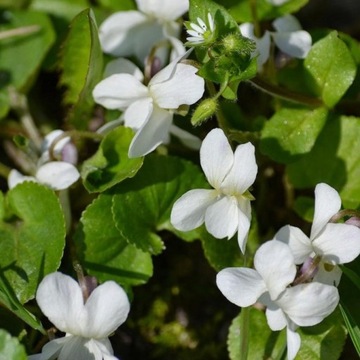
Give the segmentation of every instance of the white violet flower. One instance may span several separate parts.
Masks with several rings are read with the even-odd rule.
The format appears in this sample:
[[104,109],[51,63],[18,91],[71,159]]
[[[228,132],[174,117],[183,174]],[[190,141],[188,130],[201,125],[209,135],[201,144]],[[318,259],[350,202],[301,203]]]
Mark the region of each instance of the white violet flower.
[[108,336],[116,330],[127,318],[130,306],[126,293],[119,285],[112,281],[105,282],[94,289],[85,301],[79,284],[69,276],[57,272],[45,276],[38,288],[36,295],[36,300],[41,310],[59,330],[66,333],[65,337],[52,340],[43,347],[41,354],[29,356],[29,360],[49,360],[57,358],[59,360],[116,360]]
[[128,56],[135,55],[140,61],[144,61],[153,46],[163,40],[167,38],[178,53],[182,47],[182,43],[178,39],[181,29],[181,25],[176,20],[189,10],[189,0],[136,0],[138,10],[124,11],[115,13],[106,19],[99,28],[100,43],[104,52],[116,56]]
[[339,295],[336,287],[319,283],[311,283],[301,284],[289,287],[296,277],[296,268],[293,255],[288,245],[276,240],[265,242],[257,251],[254,258],[254,269],[246,268],[225,268],[217,274],[216,283],[223,295],[231,302],[240,307],[247,307],[259,302],[266,306],[266,316],[269,327],[274,331],[279,331],[286,327],[287,333],[288,360],[294,359],[300,347],[301,341],[300,337],[296,330],[298,326],[312,326],[318,324],[336,308],[339,300]]
[[325,183],[319,183],[315,189],[315,207],[313,223],[309,237],[302,232],[299,228],[287,225],[280,229],[275,236],[275,239],[287,243],[290,247],[293,253],[296,264],[303,264],[309,257],[313,258],[317,257],[320,262],[317,274],[315,275],[314,280],[325,283],[338,285],[342,273],[340,269],[337,265],[347,263],[353,261],[360,253],[360,229],[356,226],[348,224],[338,223],[329,223],[329,220],[341,209],[341,200],[337,191]]
[[250,143],[238,145],[234,153],[225,135],[221,129],[214,129],[205,137],[200,150],[200,160],[202,168],[208,181],[214,189],[210,190],[204,189],[196,189],[188,191],[175,202],[171,214],[171,223],[177,230],[188,231],[196,228],[204,223],[208,232],[217,238],[230,238],[238,231],[238,241],[241,251],[245,252],[246,241],[251,219],[251,208],[250,201],[252,197],[248,190],[255,180],[257,169],[254,146]]
[[173,125],[173,113],[182,105],[192,105],[202,97],[204,90],[204,79],[196,75],[197,70],[194,66],[180,63],[181,57],[179,57],[152,77],[147,86],[140,81],[138,72],[129,73],[129,67],[126,73],[114,74],[101,81],[93,90],[93,96],[96,102],[109,109],[117,109],[124,111],[123,116],[125,125],[137,131],[130,145],[129,152],[129,157],[138,157],[148,154],[161,144],[168,142],[170,132],[179,137],[187,144],[200,143],[198,139]]
[[244,23],[239,26],[242,35],[256,42],[256,52],[253,54],[258,54],[258,66],[260,67],[269,59],[270,52],[271,37],[278,48],[284,53],[292,57],[297,58],[304,59],[310,50],[312,45],[312,40],[311,36],[308,32],[303,30],[298,20],[293,15],[286,15],[273,21],[272,25],[276,31],[274,32],[266,31],[261,38],[257,38],[254,33],[254,25],[251,23]]
[[190,36],[185,39],[192,45],[198,45],[203,44],[208,42],[208,40],[212,38],[215,28],[214,20],[209,12],[207,18],[208,24],[205,23],[201,18],[197,18],[197,24],[190,22],[186,24],[187,30],[188,35]]
[[15,169],[11,170],[8,177],[8,185],[10,189],[25,181],[33,181],[47,186],[55,190],[62,190],[66,189],[77,181],[80,176],[79,172],[73,164],[77,162],[77,152],[75,147],[70,142],[70,138],[66,137],[58,141],[55,145],[53,151],[55,156],[59,157],[66,161],[51,161],[49,151],[51,144],[64,132],[61,130],[54,130],[45,137],[42,146],[42,153],[37,165],[37,169],[34,176],[25,176]]

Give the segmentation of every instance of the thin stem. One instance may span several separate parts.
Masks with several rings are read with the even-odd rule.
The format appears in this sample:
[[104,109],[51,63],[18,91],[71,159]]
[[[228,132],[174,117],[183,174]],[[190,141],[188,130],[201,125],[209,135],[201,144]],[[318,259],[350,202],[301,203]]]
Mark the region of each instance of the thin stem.
[[260,25],[258,20],[257,11],[257,0],[250,0],[250,7],[254,28],[254,35],[258,38],[262,37],[261,36],[261,32]]
[[0,176],[4,177],[6,180],[8,177],[9,173],[11,169],[5,165],[1,163],[0,164]]
[[17,36],[29,35],[33,33],[37,32],[41,29],[40,26],[36,25],[32,25],[30,26],[26,26],[0,32],[0,40],[1,40]]
[[341,210],[331,217],[329,221],[331,223],[335,223],[339,221],[341,219],[345,217],[360,217],[360,211],[353,210],[349,209],[343,209],[345,210]]
[[246,308],[242,308],[240,316],[240,356],[239,360],[247,360],[248,356],[249,340],[250,318],[250,307],[244,307]]

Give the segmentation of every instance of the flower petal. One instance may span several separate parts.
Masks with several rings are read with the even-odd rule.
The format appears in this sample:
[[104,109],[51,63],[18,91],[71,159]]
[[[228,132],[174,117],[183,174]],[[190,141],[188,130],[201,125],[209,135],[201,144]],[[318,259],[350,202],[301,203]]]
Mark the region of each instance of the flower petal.
[[52,360],[58,358],[60,352],[64,344],[67,340],[67,339],[68,338],[65,337],[61,338],[52,340],[43,346],[41,354],[37,354],[28,356],[28,360]]
[[250,201],[246,199],[240,199],[242,200],[238,202],[239,209],[238,216],[239,214],[238,225],[238,237],[237,235],[239,247],[243,254],[245,253],[246,244],[251,222],[251,208]]
[[189,1],[187,0],[166,1],[160,0],[151,0],[153,1],[145,0],[136,0],[137,5],[139,10],[145,13],[166,21],[175,20],[177,19],[189,10]]
[[296,274],[296,268],[293,256],[288,245],[276,240],[271,240],[260,246],[254,257],[254,266],[255,268],[263,278],[272,300],[276,300],[279,296],[294,279]]
[[88,347],[84,346],[90,340],[79,336],[66,336],[67,340],[61,350],[58,360],[89,360],[89,358],[93,360],[102,360],[102,357],[99,357],[99,353],[97,352],[94,354],[90,354]]
[[48,186],[55,190],[63,190],[67,188],[73,184],[78,180],[80,176],[79,172],[76,167],[69,163],[61,161],[57,161],[53,162],[50,162],[43,165],[38,169],[36,174],[36,178],[40,183]]
[[216,201],[217,193],[213,190],[198,189],[194,189],[187,192],[178,199],[174,204],[171,213],[171,224],[177,229],[183,231],[187,231],[195,229],[201,225],[202,225],[205,220],[205,212],[208,206],[212,204]]
[[36,178],[31,176],[26,176],[22,174],[18,171],[16,169],[12,169],[9,173],[8,178],[8,185],[9,189],[11,189],[15,187],[16,185],[25,181],[28,181],[37,182]]
[[221,189],[223,193],[236,196],[241,195],[252,185],[255,180],[258,168],[256,163],[255,156],[255,148],[249,141],[248,143],[237,146],[234,155],[234,160],[233,165],[223,181],[221,185]]
[[203,141],[200,151],[200,160],[202,168],[208,181],[215,189],[219,189],[223,180],[233,165],[234,157],[231,147],[226,137],[221,129],[214,129],[209,132]]
[[312,39],[310,35],[307,31],[301,30],[300,31],[285,33],[273,33],[272,35],[275,43],[280,50],[289,55],[295,58],[304,59],[307,55],[311,48],[312,43]]
[[312,281],[317,282],[324,284],[330,285],[337,286],[339,285],[342,274],[342,272],[339,266],[334,266],[331,270],[325,269],[324,265],[326,265],[322,262],[321,262],[318,267],[318,271],[314,277]]
[[281,297],[276,301],[277,303],[294,323],[299,326],[312,326],[318,324],[326,317],[331,314],[336,307],[339,301],[339,295],[336,287],[332,286],[313,282],[313,283],[302,284],[287,288]]
[[274,239],[288,244],[294,257],[296,264],[300,264],[304,262],[313,252],[312,244],[310,240],[299,228],[287,225],[283,227],[275,234]]
[[226,298],[231,302],[240,307],[246,307],[254,304],[258,299],[266,290],[265,285],[260,275],[255,270],[248,268],[227,268],[222,270],[217,274],[216,283],[219,289]]
[[99,339],[108,337],[113,332],[126,320],[130,309],[130,304],[127,296],[124,290],[117,284],[113,281],[108,281],[95,288],[90,295],[85,304],[85,308],[88,313],[88,320],[87,324],[84,324],[82,331],[82,336],[90,338]]
[[288,360],[294,360],[300,348],[301,344],[301,340],[300,336],[297,332],[292,330],[288,327],[287,330],[287,354]]
[[132,75],[136,79],[140,82],[142,83],[144,79],[144,77],[142,71],[132,62],[125,58],[118,58],[116,59],[111,61],[107,64],[105,69],[104,72],[104,78],[108,77],[115,74],[124,74],[124,73]]
[[86,320],[86,314],[84,310],[83,299],[82,293],[78,283],[70,277],[59,272],[55,272],[44,277],[37,290],[36,296],[36,300],[41,310],[59,330],[72,334],[81,334],[81,329]]
[[125,126],[132,128],[133,130],[137,130],[143,126],[150,117],[153,110],[153,106],[152,99],[149,97],[134,101],[125,111],[124,114]]
[[277,32],[293,32],[295,31],[302,30],[302,28],[300,23],[297,19],[297,18],[289,14],[282,17],[275,19],[272,23],[273,26]]
[[313,223],[311,231],[310,239],[314,239],[321,232],[332,216],[336,214],[340,210],[341,206],[341,199],[337,191],[330,186],[324,183],[321,183],[316,186],[315,191],[315,206]]
[[205,225],[208,232],[216,238],[221,239],[226,237],[229,239],[235,234],[238,229],[239,223],[239,209],[237,205],[237,201],[235,197],[224,196],[212,204],[206,209],[205,216]]
[[151,152],[158,146],[163,143],[168,138],[169,132],[170,127],[172,123],[173,115],[171,112],[159,108],[154,106],[153,110],[149,118],[142,126],[137,132],[132,141],[129,148],[128,156],[131,158],[143,156]]
[[166,81],[160,83],[156,83],[156,79],[149,84],[149,87],[152,97],[159,107],[166,109],[176,109],[181,105],[191,105],[200,99],[204,92],[204,79],[195,74],[199,70],[195,67],[190,65],[180,63],[176,65],[175,71],[170,78]]
[[[287,323],[287,319],[284,313],[281,308],[278,307],[270,298],[269,293],[265,293],[262,297],[260,297],[259,301],[266,306],[267,306],[266,310],[266,314],[267,322],[270,328],[274,331],[279,331],[286,327]],[[267,298],[266,300],[264,299]]]
[[173,124],[170,128],[170,133],[175,136],[179,138],[179,139],[183,144],[191,149],[195,150],[199,150],[201,146],[201,140],[197,137],[186,131],[174,125]]
[[340,224],[328,223],[322,232],[317,236],[313,242],[314,251],[319,255],[322,255],[322,261],[332,264],[344,264],[353,261],[360,253],[360,229],[355,226],[344,224]]
[[140,81],[130,74],[115,74],[106,78],[96,85],[93,91],[93,95],[95,102],[109,109],[115,109],[124,110],[134,102],[140,99],[149,97],[147,87],[140,82]]

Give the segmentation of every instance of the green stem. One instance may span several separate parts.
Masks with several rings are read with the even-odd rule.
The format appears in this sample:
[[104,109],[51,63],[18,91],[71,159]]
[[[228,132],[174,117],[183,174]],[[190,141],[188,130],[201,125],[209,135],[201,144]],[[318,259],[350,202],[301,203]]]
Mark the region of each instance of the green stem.
[[261,30],[260,25],[258,20],[257,11],[257,0],[250,0],[250,4],[249,2],[252,17],[252,21],[254,26],[254,35],[258,38],[262,37],[261,36]]
[[248,81],[253,85],[260,90],[273,96],[285,100],[292,102],[301,104],[312,107],[318,107],[323,105],[323,103],[320,99],[311,97],[291,91],[269,83],[258,77],[256,77]]
[[329,222],[334,223],[338,222],[341,219],[345,217],[360,217],[360,211],[348,209],[345,209],[341,210],[333,216],[330,218]]
[[246,308],[242,308],[240,316],[240,359],[238,360],[247,360],[248,356],[249,340],[250,318],[250,307],[244,307]]
[[38,32],[41,28],[40,26],[36,25],[32,25],[30,26],[26,26],[0,32],[0,40],[6,39],[12,37],[18,36],[29,35],[33,33]]
[[11,169],[5,165],[1,163],[0,164],[0,176],[4,177],[6,180],[8,177],[9,173]]

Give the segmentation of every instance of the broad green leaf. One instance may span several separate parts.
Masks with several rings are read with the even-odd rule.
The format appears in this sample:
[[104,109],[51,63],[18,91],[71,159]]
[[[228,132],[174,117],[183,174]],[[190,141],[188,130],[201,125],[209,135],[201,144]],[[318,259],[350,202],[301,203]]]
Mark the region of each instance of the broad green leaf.
[[95,18],[91,9],[86,9],[76,16],[70,26],[70,30],[62,50],[62,56],[60,65],[62,72],[60,83],[67,89],[64,98],[64,103],[73,107],[69,115],[68,121],[78,129],[86,129],[91,118],[91,114],[94,103],[92,96],[92,91],[94,87],[102,78],[103,64],[103,57],[98,36],[98,31]]
[[26,351],[25,353],[25,348],[20,343],[18,339],[12,336],[4,330],[0,328],[0,359],[3,360],[26,360],[27,358]]
[[11,286],[21,304],[33,298],[38,284],[45,275],[58,269],[62,256],[65,243],[65,225],[63,213],[57,197],[50,189],[32,182],[24,182],[9,191],[6,198],[7,206],[7,214],[12,216],[5,221],[0,223],[0,266],[2,275]]
[[227,341],[230,360],[237,360],[242,358],[240,353],[242,336],[247,336],[248,340],[248,359],[254,360],[273,359],[280,359],[286,348],[286,331],[274,332],[269,328],[264,312],[252,307],[250,309],[246,309],[249,313],[248,328],[244,329],[248,334],[242,334],[240,329],[241,319],[241,314],[234,319],[229,329],[228,341]]
[[76,240],[77,249],[83,265],[89,274],[96,276],[100,281],[113,280],[121,284],[131,286],[146,283],[148,279],[152,276],[152,262],[150,254],[143,252],[127,242],[116,227],[111,213],[112,199],[112,194],[101,194],[83,213],[81,219],[81,225],[77,231]]
[[279,109],[265,125],[261,135],[261,139],[260,148],[262,152],[277,162],[286,163],[293,161],[299,156],[308,153],[312,148],[327,119],[327,110],[324,108],[311,109],[298,107],[286,107]]
[[134,135],[133,131],[129,128],[123,127],[121,126],[114,129],[104,137],[97,152],[89,159],[83,163],[81,174],[84,184],[84,185],[89,192],[101,192],[111,187],[127,178],[133,177],[141,167],[143,162],[143,157],[139,158],[128,158],[128,150],[132,139]]
[[175,201],[188,190],[195,188],[203,188],[207,186],[202,173],[196,166],[189,162],[172,157],[150,155],[145,158],[144,164],[134,178],[126,180],[114,187],[111,191],[115,194],[113,198],[113,214],[116,225],[121,234],[128,242],[145,251],[154,254],[159,254],[165,246],[157,232],[164,229],[174,231],[169,221],[171,209]]
[[0,30],[8,30],[21,27],[38,26],[38,30],[31,33],[20,36],[11,37],[0,41],[0,68],[3,73],[7,75],[8,82],[0,85],[13,85],[18,90],[23,92],[28,90],[33,83],[44,59],[55,39],[55,35],[50,21],[47,15],[42,13],[31,11],[10,11],[10,21],[8,24],[1,26]]
[[317,359],[320,360],[324,359],[329,360],[337,360],[340,358],[346,338],[346,329],[342,322],[340,311],[336,311],[326,318],[318,325],[310,327],[303,327],[298,330],[301,337],[301,346],[297,356],[296,355],[296,360],[313,360]]
[[328,35],[314,44],[304,62],[304,65],[311,77],[310,81],[314,91],[317,95],[320,95],[325,104],[329,107],[333,107],[342,97],[353,82],[356,75],[356,65],[352,56],[346,45],[338,36],[337,32],[333,31]]
[[328,120],[311,151],[305,155],[298,161],[288,165],[287,172],[290,180],[296,188],[314,188],[319,182],[324,182],[339,190],[342,199],[344,207],[357,208],[360,203],[360,118],[341,116],[334,116],[328,119]]
[[[268,0],[258,0],[254,3],[256,7],[257,20],[269,20],[273,19],[278,18],[284,15],[295,12],[302,8],[310,0],[291,0],[286,2],[280,6],[275,6],[271,4]],[[234,17],[237,22],[253,22],[253,15],[250,4],[249,0],[225,0],[225,3],[228,3],[229,10],[230,14]],[[223,3],[224,1],[219,0],[217,1]]]

